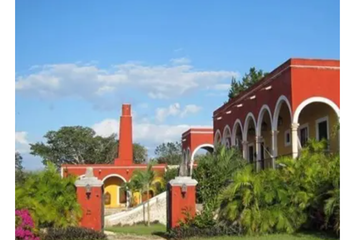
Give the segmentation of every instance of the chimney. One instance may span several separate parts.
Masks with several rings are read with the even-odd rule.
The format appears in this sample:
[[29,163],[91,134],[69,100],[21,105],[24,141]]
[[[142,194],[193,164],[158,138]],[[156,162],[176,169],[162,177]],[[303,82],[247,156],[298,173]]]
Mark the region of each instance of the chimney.
[[119,143],[119,154],[118,159],[115,159],[115,165],[132,165],[133,163],[133,153],[132,132],[132,126],[131,105],[129,104],[123,104],[122,107],[122,114],[120,118],[120,122]]

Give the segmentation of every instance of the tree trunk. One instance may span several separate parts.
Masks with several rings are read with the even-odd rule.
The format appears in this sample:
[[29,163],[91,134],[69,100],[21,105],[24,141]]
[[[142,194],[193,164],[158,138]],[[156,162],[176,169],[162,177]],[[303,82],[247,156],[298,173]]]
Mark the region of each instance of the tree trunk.
[[147,219],[148,223],[148,226],[150,226],[150,206],[149,202],[150,198],[149,193],[149,184],[147,184],[147,215],[148,221]]

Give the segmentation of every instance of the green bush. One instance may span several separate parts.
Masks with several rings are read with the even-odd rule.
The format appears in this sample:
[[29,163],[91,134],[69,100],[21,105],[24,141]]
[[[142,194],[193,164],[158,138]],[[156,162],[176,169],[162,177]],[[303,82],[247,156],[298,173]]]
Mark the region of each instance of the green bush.
[[193,237],[203,237],[224,236],[240,236],[241,234],[240,230],[238,227],[234,226],[214,225],[214,226],[207,228],[202,228],[195,226],[182,226],[172,229],[167,233],[167,237],[169,238],[176,239],[183,239]]
[[81,209],[76,197],[76,191],[74,183],[75,181],[75,177],[62,178],[53,164],[49,164],[44,171],[28,174],[21,185],[16,187],[15,194],[15,201],[16,209],[28,209],[35,222],[35,226],[39,228],[54,227],[76,226],[81,216]]
[[215,211],[218,206],[218,196],[225,187],[229,184],[229,180],[231,179],[233,174],[238,170],[244,168],[247,163],[242,157],[239,152],[234,149],[228,149],[223,146],[217,146],[213,154],[208,154],[201,157],[198,162],[198,166],[193,172],[193,177],[199,182],[196,188],[197,194],[197,202],[203,203],[203,210]]
[[278,169],[267,169],[256,173],[251,165],[235,173],[232,183],[220,194],[219,198],[220,202],[219,221],[228,224],[239,224],[244,230],[246,234],[259,234],[277,232],[286,232],[291,233],[302,228],[313,230],[317,230],[325,228],[339,232],[339,155],[334,155],[325,153],[325,142],[310,141],[308,147],[302,151],[301,156],[296,160],[288,157],[277,160],[277,164],[282,167]]
[[66,228],[51,228],[47,229],[47,232],[42,239],[45,240],[103,240],[107,239],[107,237],[104,233],[95,231],[90,229],[77,227],[68,227]]

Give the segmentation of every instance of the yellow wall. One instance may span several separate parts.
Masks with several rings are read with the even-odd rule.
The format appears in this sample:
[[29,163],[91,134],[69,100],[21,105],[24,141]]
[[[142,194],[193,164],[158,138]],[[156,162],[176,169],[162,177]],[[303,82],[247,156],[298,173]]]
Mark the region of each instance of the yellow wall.
[[110,204],[105,205],[105,207],[111,208],[120,206],[119,202],[118,195],[119,186],[122,186],[124,182],[123,181],[123,180],[117,177],[109,177],[111,178],[106,179],[104,183],[104,193],[108,193],[107,192],[111,195],[111,199]]
[[335,126],[338,122],[338,119],[336,114],[334,110],[329,106],[323,103],[312,103],[304,108],[300,114],[298,123],[299,122],[300,126],[304,124],[308,123],[309,127],[309,138],[312,139],[316,139],[317,141],[316,130],[316,120],[328,116],[329,134],[329,141],[330,151],[338,151],[339,149],[339,136],[337,135],[338,136],[333,135],[333,130]]

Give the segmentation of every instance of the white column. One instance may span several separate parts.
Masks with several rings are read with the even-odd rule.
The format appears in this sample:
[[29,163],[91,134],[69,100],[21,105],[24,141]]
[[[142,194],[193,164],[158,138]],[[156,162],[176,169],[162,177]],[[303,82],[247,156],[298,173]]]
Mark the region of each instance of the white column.
[[272,167],[275,168],[275,158],[276,158],[278,154],[277,143],[277,136],[279,132],[280,131],[274,130],[271,132],[272,136]]
[[291,125],[292,135],[292,155],[294,159],[298,157],[298,129],[299,125],[298,123],[294,123]]
[[256,136],[255,139],[256,144],[255,148],[256,152],[256,170],[257,172],[260,168],[261,170],[261,161],[260,163],[261,157],[261,148],[260,144],[261,144],[263,138],[261,137],[263,136]]
[[243,158],[247,160],[248,160],[247,154],[248,152],[248,142],[246,141],[242,141],[243,151]]

